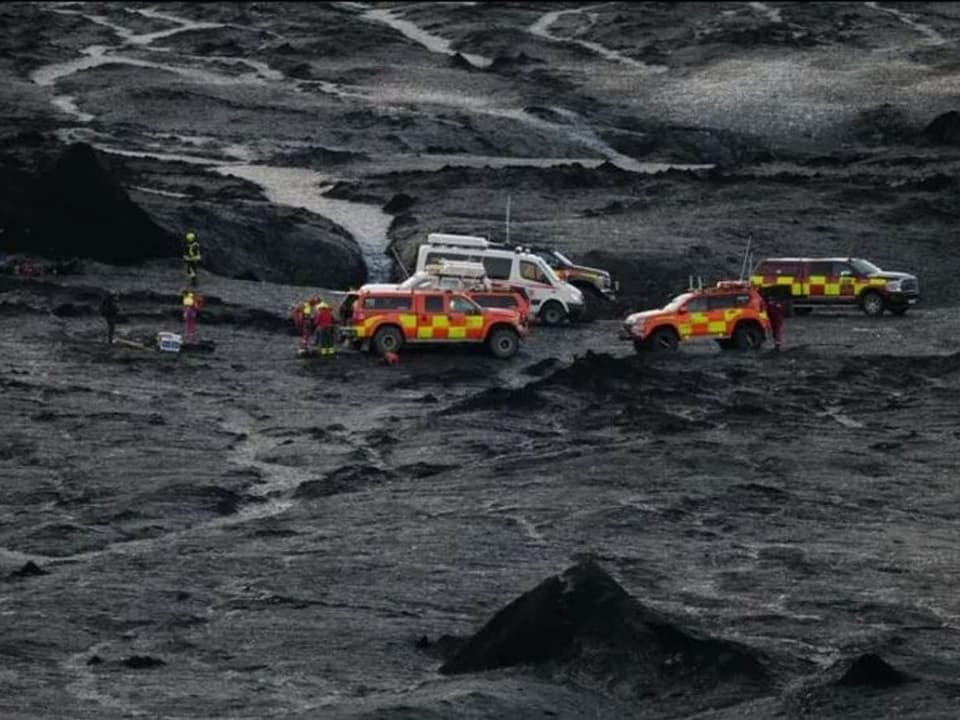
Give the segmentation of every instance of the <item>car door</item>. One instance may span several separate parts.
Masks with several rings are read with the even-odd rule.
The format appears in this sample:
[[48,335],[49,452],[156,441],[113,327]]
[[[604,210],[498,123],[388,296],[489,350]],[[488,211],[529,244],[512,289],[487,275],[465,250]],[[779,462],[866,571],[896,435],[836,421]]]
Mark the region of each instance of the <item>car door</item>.
[[448,298],[448,314],[450,326],[448,332],[449,339],[454,341],[473,340],[482,340],[483,333],[484,317],[482,308],[476,303],[463,295],[451,294]]
[[708,333],[710,337],[717,338],[729,337],[735,324],[736,319],[743,313],[742,309],[747,303],[750,295],[746,294],[741,295],[727,294],[708,298]]
[[837,299],[847,302],[852,302],[856,300],[857,282],[857,274],[855,268],[848,262],[834,262],[833,275],[836,280]]
[[821,304],[835,302],[839,294],[839,286],[838,277],[834,275],[834,263],[830,261],[812,261],[809,265],[808,276],[806,282],[808,286],[808,299],[813,304]]
[[677,327],[678,333],[683,340],[707,336],[709,332],[709,323],[707,301],[706,297],[693,297],[680,308]]
[[426,341],[446,339],[446,329],[448,325],[445,309],[444,294],[440,293],[424,293],[418,297],[418,304],[416,336],[418,340]]

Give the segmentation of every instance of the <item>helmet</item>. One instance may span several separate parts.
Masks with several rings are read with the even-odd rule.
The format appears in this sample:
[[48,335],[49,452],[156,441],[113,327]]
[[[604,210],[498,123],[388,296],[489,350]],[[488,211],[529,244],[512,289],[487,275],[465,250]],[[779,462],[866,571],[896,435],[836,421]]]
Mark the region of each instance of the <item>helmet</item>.
[[317,307],[320,308],[329,308],[329,305],[323,300],[321,300],[318,305]]
[[192,231],[188,231],[185,236],[185,240],[189,242],[192,242],[196,240],[196,234]]

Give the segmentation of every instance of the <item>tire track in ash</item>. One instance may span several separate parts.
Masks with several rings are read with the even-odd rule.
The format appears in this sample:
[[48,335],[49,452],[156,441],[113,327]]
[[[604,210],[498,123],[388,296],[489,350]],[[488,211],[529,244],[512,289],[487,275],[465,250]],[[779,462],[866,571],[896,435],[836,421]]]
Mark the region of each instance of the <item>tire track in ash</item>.
[[872,1],[863,3],[868,7],[874,10],[892,15],[906,25],[920,33],[928,39],[926,44],[935,45],[942,45],[951,42],[934,28],[928,25],[915,20],[914,16],[894,8],[880,6],[878,2]]
[[559,36],[551,32],[550,28],[563,16],[576,14],[585,15],[590,22],[589,27],[577,32],[576,35],[583,34],[596,24],[596,14],[589,12],[601,5],[591,5],[586,7],[550,11],[546,13],[527,28],[528,32],[536,36],[555,43],[561,43],[576,44],[596,54],[605,59],[648,73],[661,73],[667,70],[666,66],[648,64],[625,55],[617,51],[597,43],[574,37]]

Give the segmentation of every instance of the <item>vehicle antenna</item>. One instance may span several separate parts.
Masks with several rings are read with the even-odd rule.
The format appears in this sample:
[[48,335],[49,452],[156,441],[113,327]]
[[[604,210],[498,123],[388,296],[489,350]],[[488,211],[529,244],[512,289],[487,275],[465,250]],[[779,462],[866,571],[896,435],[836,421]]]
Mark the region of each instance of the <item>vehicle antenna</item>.
[[748,236],[748,241],[744,256],[739,278],[740,281],[743,281],[746,273],[748,269],[747,265],[749,260],[750,255],[750,251],[752,240],[752,234]]
[[511,196],[508,194],[506,205],[505,229],[506,233],[506,243],[509,247],[510,241],[510,212]]

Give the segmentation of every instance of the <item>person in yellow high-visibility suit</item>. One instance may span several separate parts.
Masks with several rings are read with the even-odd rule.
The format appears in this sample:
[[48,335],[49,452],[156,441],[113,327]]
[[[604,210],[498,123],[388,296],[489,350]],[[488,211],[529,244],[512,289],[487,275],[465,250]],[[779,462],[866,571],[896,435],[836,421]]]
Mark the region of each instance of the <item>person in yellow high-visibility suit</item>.
[[192,231],[188,231],[184,237],[185,251],[183,257],[185,263],[186,273],[191,286],[196,286],[197,282],[197,268],[201,261],[200,247],[196,233]]

